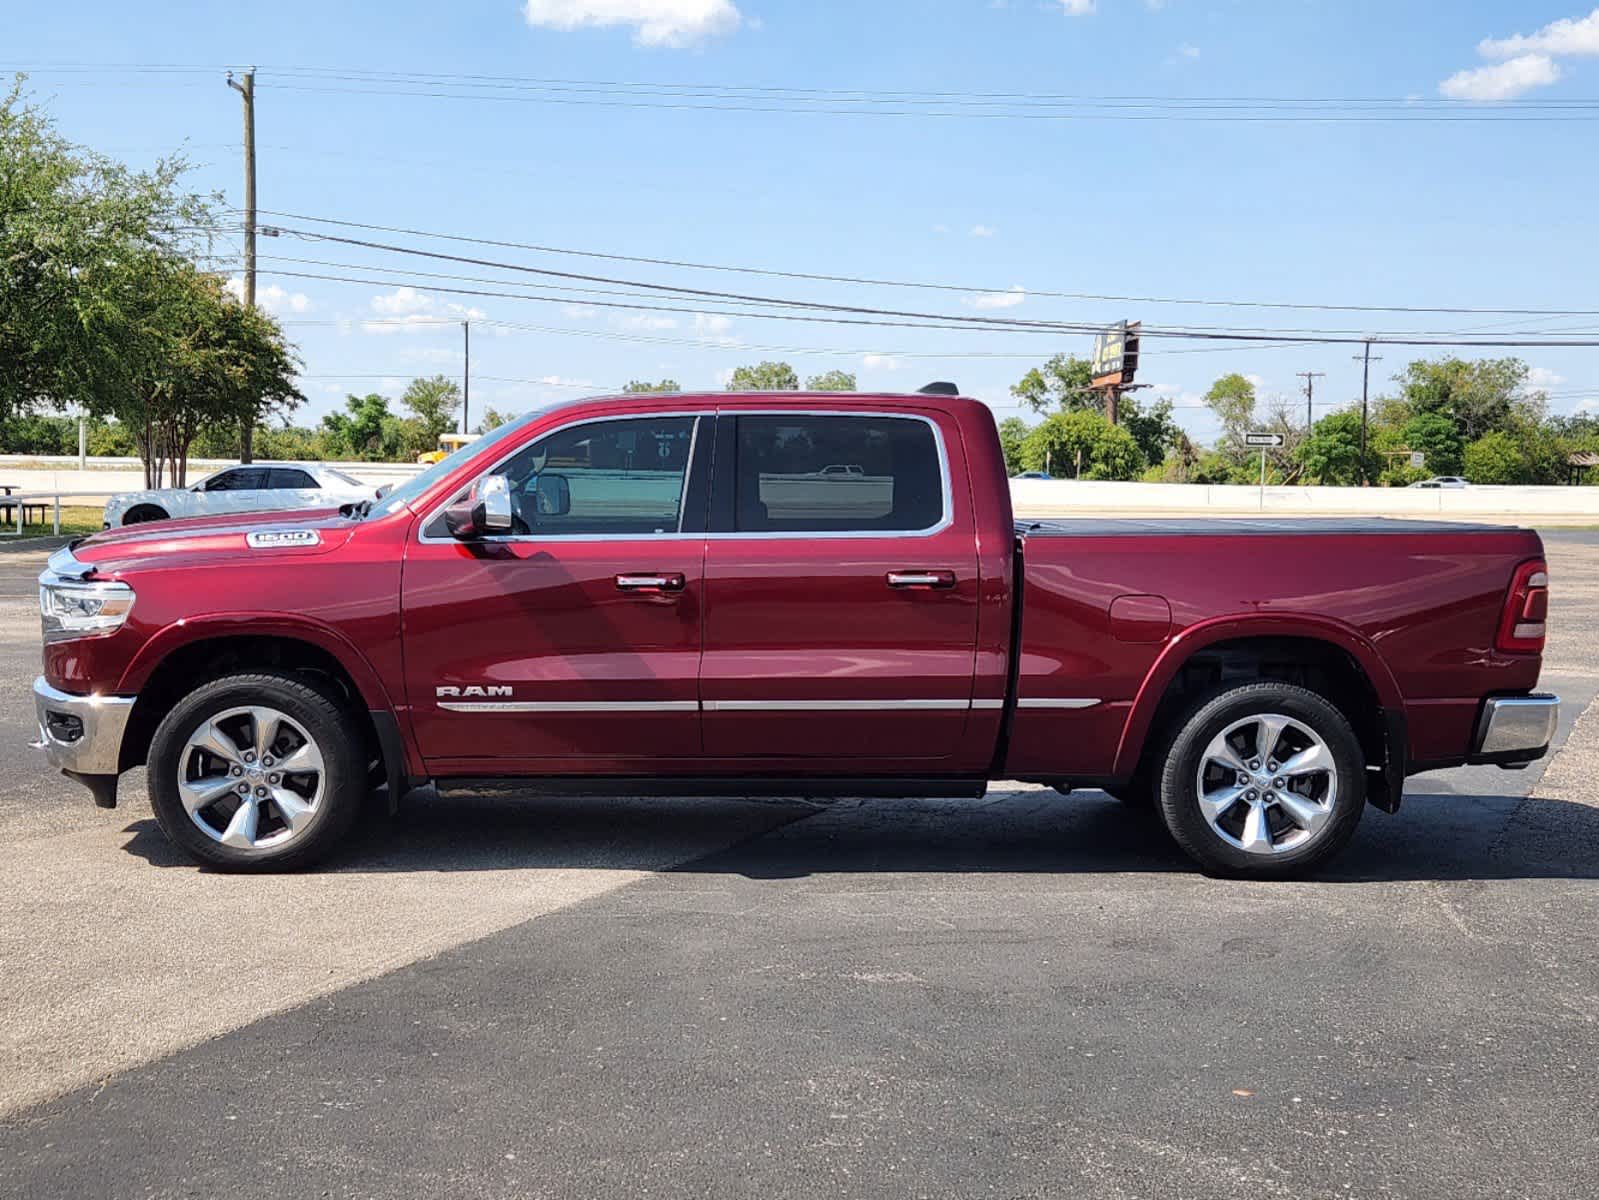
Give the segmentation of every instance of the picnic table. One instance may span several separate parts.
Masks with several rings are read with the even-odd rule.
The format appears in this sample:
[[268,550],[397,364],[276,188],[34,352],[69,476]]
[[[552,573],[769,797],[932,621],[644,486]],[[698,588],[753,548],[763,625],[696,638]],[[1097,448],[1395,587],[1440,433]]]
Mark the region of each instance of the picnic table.
[[30,514],[36,511],[40,525],[44,523],[49,505],[41,500],[8,501],[4,498],[13,496],[13,485],[0,485],[0,523],[9,523],[13,521],[17,504],[21,506],[23,524],[27,523],[32,519]]

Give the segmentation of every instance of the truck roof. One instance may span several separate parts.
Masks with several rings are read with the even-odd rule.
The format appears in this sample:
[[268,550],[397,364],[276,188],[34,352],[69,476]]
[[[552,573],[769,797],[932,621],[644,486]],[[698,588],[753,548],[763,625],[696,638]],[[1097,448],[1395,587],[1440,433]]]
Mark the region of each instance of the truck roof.
[[736,401],[781,402],[786,406],[798,402],[820,406],[845,402],[851,403],[884,400],[900,403],[908,402],[942,408],[955,409],[965,406],[981,406],[982,402],[968,396],[954,396],[921,392],[893,392],[883,391],[861,392],[784,390],[728,391],[698,390],[700,391],[619,393],[601,394],[570,401],[551,407],[557,409],[602,400],[635,400],[643,402],[675,401],[710,402]]
[[1136,536],[1278,536],[1286,534],[1330,535],[1371,534],[1486,533],[1522,532],[1525,527],[1466,522],[1400,519],[1384,517],[1238,517],[1219,515],[1204,517],[1134,518],[1071,517],[1027,520],[1016,519],[1016,531],[1030,538]]

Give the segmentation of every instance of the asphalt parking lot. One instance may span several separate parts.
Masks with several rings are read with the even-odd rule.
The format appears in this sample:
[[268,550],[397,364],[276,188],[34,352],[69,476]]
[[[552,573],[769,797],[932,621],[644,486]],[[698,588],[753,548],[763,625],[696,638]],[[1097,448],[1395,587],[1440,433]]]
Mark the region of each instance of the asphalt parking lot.
[[155,828],[137,775],[124,779],[122,807],[102,812],[30,752],[39,552],[0,553],[0,959],[0,1196],[569,1196],[1580,1197],[1599,1190],[1599,713],[1585,713],[1599,692],[1599,534],[1548,533],[1554,611],[1543,685],[1566,698],[1559,751],[1541,772],[1471,768],[1412,779],[1398,817],[1369,813],[1353,846],[1317,881],[1267,885],[1207,880],[1156,829],[1106,797],[1003,785],[978,802],[430,801],[366,827],[350,849],[319,874],[251,879],[207,874],[177,861]]

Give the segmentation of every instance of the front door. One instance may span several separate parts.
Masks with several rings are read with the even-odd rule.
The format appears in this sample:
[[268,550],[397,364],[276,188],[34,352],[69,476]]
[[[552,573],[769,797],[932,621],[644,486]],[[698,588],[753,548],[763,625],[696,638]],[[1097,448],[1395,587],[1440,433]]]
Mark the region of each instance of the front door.
[[940,428],[940,415],[724,411],[720,415],[706,581],[706,626],[701,688],[707,756],[718,759],[792,759],[803,772],[843,775],[924,765],[942,771],[960,752],[971,704],[976,655],[979,588],[976,541],[966,488],[954,489],[945,441],[959,431]]
[[[431,771],[443,775],[488,773],[518,765],[539,773],[629,773],[697,758],[701,749],[696,675],[700,650],[706,484],[692,485],[708,462],[710,418],[690,414],[596,419],[553,430],[515,453],[491,472],[508,477],[515,512],[512,534],[464,544],[449,537],[438,514],[424,520],[408,549],[403,588],[406,675],[415,736]],[[696,430],[703,422],[708,434],[696,454]]]

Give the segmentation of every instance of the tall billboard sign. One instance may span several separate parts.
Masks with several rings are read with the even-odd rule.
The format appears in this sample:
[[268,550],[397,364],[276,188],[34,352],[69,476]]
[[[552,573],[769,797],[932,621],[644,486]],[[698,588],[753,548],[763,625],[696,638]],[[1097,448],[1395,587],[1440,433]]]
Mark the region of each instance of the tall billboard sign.
[[1092,377],[1091,386],[1097,388],[1117,388],[1131,384],[1136,374],[1139,354],[1139,324],[1124,321],[1096,334],[1091,362]]

